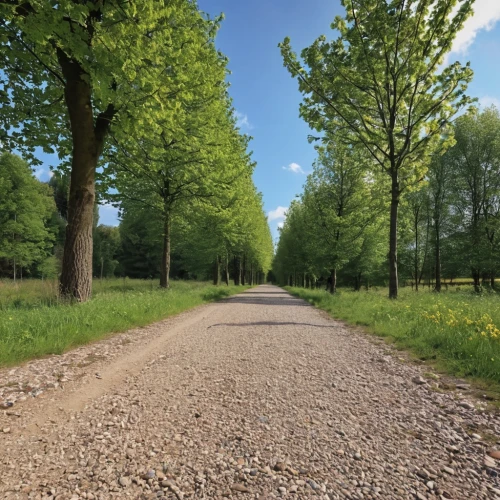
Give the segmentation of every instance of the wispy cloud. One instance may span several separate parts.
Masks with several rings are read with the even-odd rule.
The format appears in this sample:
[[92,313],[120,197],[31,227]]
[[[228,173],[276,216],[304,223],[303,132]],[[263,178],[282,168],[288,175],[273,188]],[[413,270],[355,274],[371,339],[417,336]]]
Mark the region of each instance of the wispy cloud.
[[253,129],[253,125],[250,123],[247,115],[243,113],[236,111],[235,112],[236,121],[236,125],[239,129],[245,128],[249,130]]
[[287,207],[279,206],[274,210],[272,210],[268,212],[268,220],[269,222],[277,220],[284,220],[286,217],[286,213],[288,209]]
[[288,171],[292,171],[290,172],[301,174],[305,174],[305,172],[299,164],[295,163],[291,163],[288,167],[283,166],[282,169]]
[[46,170],[39,168],[41,169],[37,169],[34,171],[34,175],[39,181]]
[[500,110],[500,99],[494,97],[488,96],[484,96],[478,100],[480,105],[483,109],[489,107],[493,105],[494,106],[498,109]]
[[474,6],[474,15],[466,21],[462,30],[458,34],[453,44],[448,60],[453,59],[453,54],[458,55],[464,55],[475,40],[479,32],[483,30],[490,31],[500,20],[500,2],[497,0],[476,0]]
[[284,227],[284,221],[282,221],[278,223],[277,226],[277,227],[281,229],[282,228]]

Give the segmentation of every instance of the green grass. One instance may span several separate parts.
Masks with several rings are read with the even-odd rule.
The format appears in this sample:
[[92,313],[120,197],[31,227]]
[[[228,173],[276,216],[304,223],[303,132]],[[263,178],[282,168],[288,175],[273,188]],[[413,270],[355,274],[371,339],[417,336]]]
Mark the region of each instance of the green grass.
[[453,375],[471,377],[500,384],[500,296],[492,292],[479,295],[473,292],[471,287],[462,287],[460,291],[453,290],[439,294],[427,291],[412,292],[409,288],[400,290],[400,297],[396,300],[389,300],[387,290],[353,292],[349,290],[340,290],[333,296],[322,290],[311,290],[296,288],[287,288],[291,293],[306,300],[329,313],[333,317],[344,320],[349,323],[366,327],[371,332],[384,337],[401,347],[409,350],[420,359],[433,362],[437,368]]
[[8,282],[0,282],[0,366],[8,366],[30,359],[52,354],[60,354],[74,347],[100,339],[112,333],[124,331],[132,327],[143,326],[202,304],[220,299],[242,291],[249,287],[216,287],[208,283],[192,282],[172,282],[171,290],[160,290],[156,281],[114,279],[94,282],[94,298],[85,304],[69,304],[59,301],[56,296],[57,284],[53,282],[27,281],[14,285]]

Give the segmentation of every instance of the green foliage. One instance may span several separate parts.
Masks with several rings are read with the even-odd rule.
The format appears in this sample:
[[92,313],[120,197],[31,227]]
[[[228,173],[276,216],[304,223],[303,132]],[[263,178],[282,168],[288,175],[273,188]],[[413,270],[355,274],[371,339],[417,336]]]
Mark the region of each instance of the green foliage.
[[373,173],[386,172],[391,179],[390,200],[389,265],[390,277],[389,295],[395,299],[398,289],[397,260],[397,237],[398,207],[403,192],[412,188],[425,177],[431,155],[439,145],[445,149],[451,142],[449,124],[458,111],[473,102],[465,93],[473,74],[468,64],[464,66],[457,62],[447,67],[441,67],[454,39],[471,13],[474,0],[437,0],[380,1],[376,0],[342,0],[346,17],[337,17],[331,27],[341,34],[335,41],[323,35],[301,53],[302,62],[293,51],[288,37],[280,45],[285,67],[299,83],[299,90],[305,95],[299,111],[311,128],[326,134],[326,142],[332,135],[344,136],[344,141],[364,147]]
[[[332,138],[318,149],[318,159],[315,163],[313,173],[309,175],[300,201],[294,201],[289,208],[281,233],[274,264],[274,272],[281,283],[288,283],[292,275],[295,282],[297,273],[313,281],[320,277],[330,276],[334,278],[337,272],[347,267],[348,276],[359,285],[362,278],[366,280],[374,274],[384,257],[380,247],[385,205],[379,195],[380,184],[374,181],[369,171],[362,149],[347,146],[338,140]],[[333,282],[332,291],[336,288]]]
[[334,317],[359,325],[367,326],[369,330],[378,335],[390,338],[399,346],[407,348],[421,358],[438,364],[438,366],[455,375],[476,377],[500,382],[500,305],[496,294],[474,294],[472,290],[466,291],[450,291],[437,296],[433,292],[415,294],[410,289],[402,289],[398,301],[389,301],[385,298],[386,290],[355,293],[343,290],[333,296],[322,291],[297,289],[289,289],[294,294],[325,310]]
[[20,157],[4,152],[0,157],[0,259],[6,259],[12,273],[14,266],[26,268],[34,263],[43,261],[48,255],[52,247],[53,235],[48,229],[47,224],[55,208],[50,188],[36,179],[28,165]]
[[142,206],[131,202],[123,202],[121,209],[121,220],[119,228],[121,242],[121,246],[118,258],[120,264],[118,269],[121,275],[133,278],[157,278],[159,274],[159,269],[161,258],[162,232],[162,222],[156,211],[152,213]]
[[[165,318],[204,303],[210,302],[243,291],[242,287],[228,287],[218,289],[206,283],[192,282],[173,282],[170,290],[158,290],[158,282],[126,280],[105,280],[95,284],[95,298],[85,304],[69,305],[63,302],[59,303],[53,298],[52,306],[40,304],[40,292],[44,294],[47,288],[40,290],[39,282],[27,281],[11,294],[10,307],[0,307],[0,366],[9,365],[26,360],[51,354],[61,354],[67,350],[105,337],[115,332],[121,332],[133,327],[142,326]],[[5,288],[13,285],[0,283],[0,304],[5,304]],[[57,282],[48,286],[54,293],[57,289]],[[35,291],[29,290],[34,285]]]
[[[111,123],[114,136],[151,134],[169,126],[181,106],[174,97],[180,93],[189,93],[204,83],[204,71],[213,60],[205,60],[207,37],[212,37],[217,30],[219,20],[207,21],[198,10],[196,3],[185,0],[161,1],[151,0],[135,3],[102,2],[98,1],[79,2],[64,0],[56,3],[36,0],[30,2],[0,2],[0,40],[11,49],[2,53],[3,72],[0,82],[3,87],[2,97],[4,104],[1,118],[4,129],[8,134],[8,142],[28,153],[34,153],[34,146],[42,146],[47,153],[56,151],[61,159],[71,159],[73,142],[79,137],[72,137],[67,123],[69,102],[65,104],[63,92],[69,90],[74,78],[73,71],[77,71],[80,81],[90,86],[92,111],[97,133],[100,126],[105,130]],[[183,68],[189,68],[190,78],[183,73]]]
[[353,134],[355,141],[362,144],[376,163],[389,172],[401,170],[399,181],[402,189],[421,178],[433,142],[438,141],[443,133],[443,128],[459,110],[472,101],[464,93],[472,77],[472,70],[457,63],[440,69],[456,35],[472,12],[473,0],[463,1],[457,11],[459,0],[438,0],[431,3],[427,0],[392,1],[382,2],[375,0],[341,0],[345,10],[345,18],[338,16],[331,26],[340,33],[338,39],[330,41],[323,35],[302,52],[303,66],[292,50],[288,38],[280,45],[285,66],[298,81],[300,90],[305,96],[300,113],[308,123],[318,131],[337,132],[339,122]]
[[120,249],[120,231],[118,227],[99,225],[94,232],[93,243],[94,247],[93,256],[93,260],[94,276],[99,277],[113,277],[118,264],[117,256]]

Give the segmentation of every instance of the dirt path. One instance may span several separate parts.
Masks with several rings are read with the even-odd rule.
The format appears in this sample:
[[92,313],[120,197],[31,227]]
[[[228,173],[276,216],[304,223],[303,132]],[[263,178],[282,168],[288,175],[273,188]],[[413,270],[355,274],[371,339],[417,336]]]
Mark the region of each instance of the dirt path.
[[[275,287],[262,286],[220,303],[204,306],[170,320],[74,351],[63,356],[34,362],[14,370],[0,371],[3,387],[10,387],[9,376],[20,386],[47,366],[70,367],[73,381],[65,380],[49,391],[28,396],[0,413],[0,498],[106,499],[111,498],[237,498],[412,499],[417,498],[500,499],[496,461],[484,457],[500,430],[500,420],[458,391],[441,393],[420,378],[420,369],[399,361],[390,348],[329,318],[304,302]],[[76,363],[90,357],[96,362]]]

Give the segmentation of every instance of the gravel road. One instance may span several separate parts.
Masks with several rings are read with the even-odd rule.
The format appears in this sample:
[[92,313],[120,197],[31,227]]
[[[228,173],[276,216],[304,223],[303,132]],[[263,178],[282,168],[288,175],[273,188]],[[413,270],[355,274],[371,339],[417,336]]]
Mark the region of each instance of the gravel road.
[[[259,498],[388,499],[500,499],[497,461],[486,454],[495,448],[500,429],[500,419],[471,398],[466,386],[442,391],[434,380],[423,377],[425,369],[399,358],[399,353],[375,338],[328,318],[325,314],[276,287],[261,286],[222,302],[202,307],[136,332],[140,342],[127,341],[131,332],[77,350],[77,356],[90,362],[73,364],[75,352],[30,363],[17,369],[0,371],[0,379],[6,388],[12,376],[19,387],[45,367],[72,367],[72,380],[29,395],[12,406],[5,400],[0,416],[0,498],[115,499]],[[123,344],[119,353],[111,348]]]

